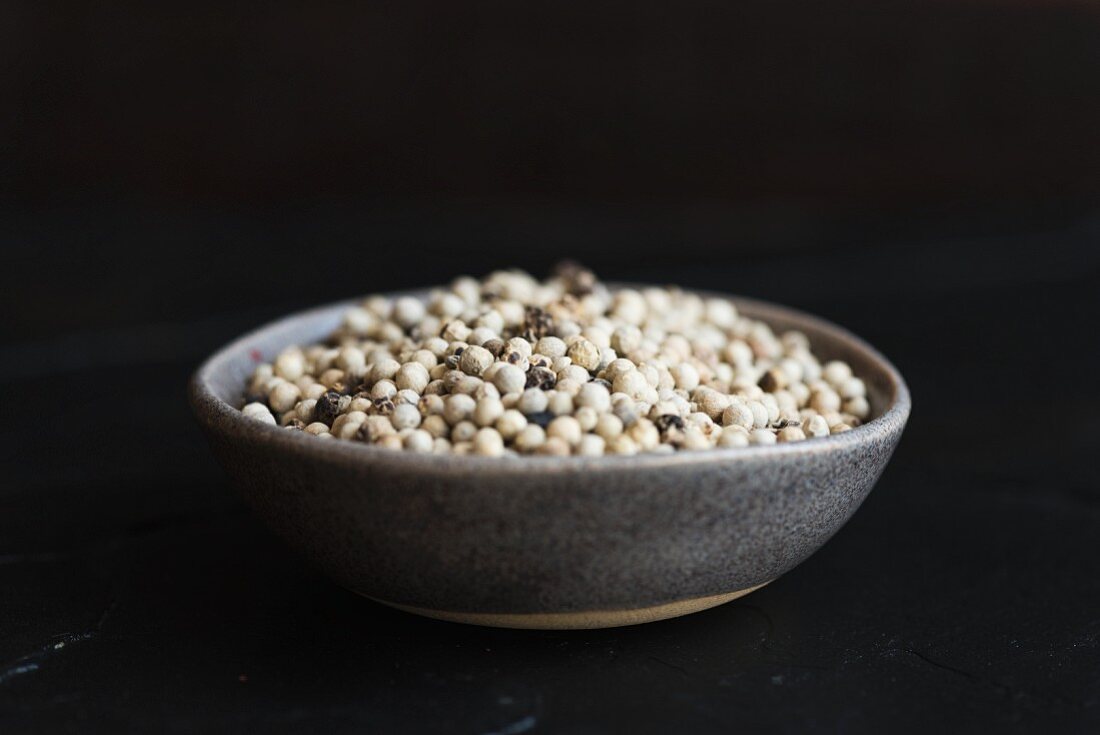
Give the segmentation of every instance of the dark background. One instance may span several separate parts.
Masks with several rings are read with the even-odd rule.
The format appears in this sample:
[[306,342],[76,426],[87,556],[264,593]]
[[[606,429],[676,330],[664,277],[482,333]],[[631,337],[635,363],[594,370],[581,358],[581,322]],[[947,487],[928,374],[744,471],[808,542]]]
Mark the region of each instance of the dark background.
[[[1100,725],[1100,485],[1094,459],[1100,432],[1095,316],[1100,284],[1100,11],[1087,2],[710,2],[672,4],[368,3],[354,5],[3,2],[0,20],[0,371],[5,482],[0,487],[0,732],[624,732],[1022,730],[1094,733]],[[190,418],[182,386],[200,359],[241,331],[296,308],[365,292],[419,286],[512,264],[540,273],[567,255],[589,263],[608,279],[663,281],[753,295],[805,308],[846,325],[881,348],[907,376],[916,402],[909,430],[879,486],[845,530],[804,565],[751,597],[689,618],[630,629],[583,633],[529,633],[466,628],[393,613],[336,588],[281,548],[231,493]]]

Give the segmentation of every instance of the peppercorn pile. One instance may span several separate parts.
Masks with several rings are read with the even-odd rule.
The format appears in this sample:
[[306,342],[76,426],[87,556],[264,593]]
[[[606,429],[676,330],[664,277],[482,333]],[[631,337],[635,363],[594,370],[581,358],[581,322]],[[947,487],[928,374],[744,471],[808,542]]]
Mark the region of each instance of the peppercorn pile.
[[777,336],[766,324],[741,316],[729,301],[702,297],[673,288],[610,291],[587,269],[566,263],[543,283],[520,271],[496,272],[481,281],[465,277],[431,294],[426,303],[411,297],[372,296],[348,312],[327,344],[285,349],[271,364],[258,365],[249,383],[244,415],[327,439],[340,439],[411,452],[485,456],[634,454],[795,441],[847,431],[870,416],[865,386],[844,361],[819,362],[802,333],[791,331]]

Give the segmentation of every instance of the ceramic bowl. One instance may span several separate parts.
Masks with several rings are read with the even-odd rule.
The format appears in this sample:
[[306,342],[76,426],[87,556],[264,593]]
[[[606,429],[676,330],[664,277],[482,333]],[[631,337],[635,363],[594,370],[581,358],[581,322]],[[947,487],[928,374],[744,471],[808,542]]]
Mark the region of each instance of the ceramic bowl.
[[337,583],[379,602],[429,617],[483,625],[524,628],[597,628],[648,622],[705,609],[742,596],[770,582],[810,556],[846,522],[876,483],[900,438],[910,410],[910,397],[902,377],[884,357],[854,335],[817,317],[758,301],[730,298],[742,314],[767,322],[776,330],[798,329],[806,334],[819,357],[845,359],[866,382],[874,419],[846,433],[787,444],[638,456],[485,458],[418,455],[336,440],[325,440],[248,419],[238,411],[248,376],[259,360],[269,361],[286,345],[315,343],[329,335],[352,302],[334,304],[292,315],[245,335],[214,355],[197,370],[189,387],[192,406],[219,461],[261,518]]

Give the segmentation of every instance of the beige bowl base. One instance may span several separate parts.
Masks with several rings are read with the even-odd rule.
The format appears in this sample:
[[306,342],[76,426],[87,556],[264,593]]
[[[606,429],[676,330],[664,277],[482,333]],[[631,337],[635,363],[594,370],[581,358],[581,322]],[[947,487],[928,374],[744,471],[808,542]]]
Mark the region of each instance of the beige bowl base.
[[461,612],[431,609],[395,603],[373,598],[377,602],[421,616],[453,622],[491,627],[526,629],[557,629],[562,630],[607,628],[634,625],[672,618],[694,613],[720,605],[748,594],[764,586],[767,582],[756,586],[724,594],[694,598],[648,607],[620,610],[606,610],[554,613],[495,613]]

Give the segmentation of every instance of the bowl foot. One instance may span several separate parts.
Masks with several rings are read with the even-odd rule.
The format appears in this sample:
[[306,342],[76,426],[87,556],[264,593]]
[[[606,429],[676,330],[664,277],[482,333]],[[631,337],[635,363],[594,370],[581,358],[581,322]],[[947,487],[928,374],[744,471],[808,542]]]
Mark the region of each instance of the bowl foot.
[[425,617],[454,622],[490,627],[525,629],[556,629],[563,630],[608,628],[640,624],[682,616],[714,607],[744,596],[764,586],[766,582],[752,587],[722,594],[681,600],[654,606],[620,610],[602,610],[575,612],[543,613],[496,613],[464,612],[432,609],[395,603],[375,598],[369,598],[386,605]]

